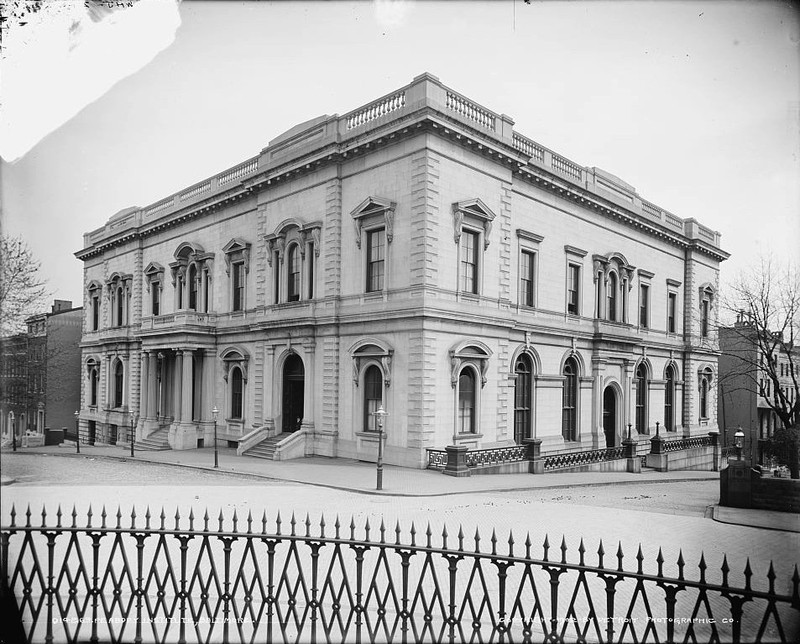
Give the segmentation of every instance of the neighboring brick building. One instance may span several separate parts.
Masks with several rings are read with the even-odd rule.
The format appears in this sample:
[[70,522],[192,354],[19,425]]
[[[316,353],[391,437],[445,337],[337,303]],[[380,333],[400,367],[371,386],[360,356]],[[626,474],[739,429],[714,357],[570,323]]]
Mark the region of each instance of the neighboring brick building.
[[757,329],[748,322],[745,314],[739,314],[733,326],[719,328],[719,341],[720,345],[718,415],[725,434],[727,444],[733,445],[733,435],[740,427],[745,435],[743,454],[754,463],[762,463],[761,445],[774,434],[775,429],[781,426],[781,421],[766,399],[774,400],[776,386],[768,374],[774,370],[778,379],[778,386],[785,400],[792,406],[796,401],[796,388],[792,373],[796,376],[800,370],[800,351],[789,352],[778,350],[773,354],[774,369],[766,369],[766,357],[757,340]]
[[72,308],[72,301],[55,300],[50,312],[30,317],[26,321],[28,329],[26,333],[2,339],[2,364],[0,368],[2,387],[0,398],[0,423],[4,437],[10,436],[10,428],[15,426],[17,437],[29,430],[41,433],[46,428],[73,428],[75,421],[74,412],[80,407],[80,350],[81,324],[83,313],[81,308]]
[[632,187],[604,170],[582,167],[513,131],[511,117],[491,112],[424,73],[407,86],[343,116],[322,116],[290,129],[248,161],[144,208],[127,208],[84,237],[85,295],[81,429],[90,439],[113,441],[138,412],[138,437],[180,449],[211,445],[216,405],[220,439],[245,449],[270,439],[285,456],[311,454],[375,459],[375,409],[386,408],[387,462],[419,467],[425,464],[426,449],[456,443],[475,448],[513,444],[531,436],[542,440],[542,452],[616,446],[632,424],[634,436],[646,442],[657,424],[677,435],[703,434],[717,427],[713,386],[717,368],[716,313],[719,263],[726,258],[717,233],[643,200]]

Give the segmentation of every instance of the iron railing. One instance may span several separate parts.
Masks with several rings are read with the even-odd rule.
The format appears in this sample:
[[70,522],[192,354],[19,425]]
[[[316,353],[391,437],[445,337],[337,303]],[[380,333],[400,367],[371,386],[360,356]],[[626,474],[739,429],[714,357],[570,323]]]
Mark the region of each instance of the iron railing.
[[554,470],[574,467],[625,458],[625,447],[620,446],[611,448],[544,455],[543,458],[545,472]]
[[565,539],[554,549],[546,536],[538,557],[529,536],[519,545],[511,533],[504,543],[493,532],[487,544],[477,531],[472,539],[443,529],[437,546],[430,525],[420,535],[413,525],[405,536],[400,527],[371,529],[368,519],[357,537],[355,522],[312,525],[311,520],[282,522],[279,513],[270,531],[267,518],[239,520],[235,511],[227,521],[220,512],[218,519],[173,516],[145,516],[100,513],[100,525],[90,509],[81,527],[75,510],[65,518],[59,508],[54,526],[43,508],[39,527],[29,507],[21,526],[12,507],[10,524],[2,529],[1,589],[4,614],[13,616],[28,642],[96,641],[121,642],[465,642],[469,641],[618,642],[793,642],[800,633],[799,570],[777,587],[777,575],[771,562],[763,584],[754,584],[749,558],[744,569],[744,586],[730,584],[728,558],[723,557],[719,575],[711,573],[702,553],[693,579],[688,578],[682,551],[674,566],[666,563],[661,551],[647,565],[640,545],[632,569],[626,569],[621,545],[608,556],[601,540],[595,556],[589,554],[582,541],[570,551]]
[[427,468],[432,469],[443,469],[447,464],[447,452],[443,450],[428,448],[426,449],[427,455]]
[[465,456],[465,460],[468,467],[476,467],[526,461],[528,452],[527,446],[522,445],[513,445],[515,446],[488,449],[474,450],[468,451]]
[[695,448],[702,447],[707,447],[713,445],[709,436],[702,436],[701,437],[685,438],[670,440],[665,440],[663,444],[663,449],[665,452],[669,452]]

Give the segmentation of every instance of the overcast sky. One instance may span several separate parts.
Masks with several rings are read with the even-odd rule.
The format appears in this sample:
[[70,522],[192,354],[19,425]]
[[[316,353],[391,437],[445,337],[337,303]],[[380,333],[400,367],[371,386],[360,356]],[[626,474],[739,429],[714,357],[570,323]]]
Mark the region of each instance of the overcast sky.
[[[516,130],[584,166],[599,166],[633,185],[643,197],[683,218],[692,217],[722,233],[722,247],[733,255],[722,267],[724,283],[767,251],[784,260],[797,257],[800,244],[800,21],[789,3],[755,2],[531,2],[500,0],[493,2],[326,2],[185,2],[179,6],[180,24],[164,15],[162,30],[132,26],[130,42],[116,35],[87,57],[124,77],[15,162],[2,164],[3,225],[6,233],[24,235],[41,262],[53,296],[82,303],[82,265],[72,254],[82,247],[82,234],[101,226],[124,207],[146,205],[258,153],[272,138],[299,123],[322,114],[344,113],[404,85],[424,71],[495,112],[511,115]],[[25,82],[41,92],[27,107],[71,105],[79,86],[60,68],[56,75],[70,82]],[[113,43],[143,48],[141,59],[125,60]],[[92,68],[82,79],[100,79],[102,74]],[[96,15],[89,26],[106,25]]]

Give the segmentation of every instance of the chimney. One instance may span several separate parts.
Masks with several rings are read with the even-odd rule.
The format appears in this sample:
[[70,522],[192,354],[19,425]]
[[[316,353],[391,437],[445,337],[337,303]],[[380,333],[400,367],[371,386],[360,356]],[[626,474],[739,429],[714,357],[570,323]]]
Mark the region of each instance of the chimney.
[[61,300],[55,299],[52,308],[52,312],[53,314],[72,309],[72,301],[68,300]]

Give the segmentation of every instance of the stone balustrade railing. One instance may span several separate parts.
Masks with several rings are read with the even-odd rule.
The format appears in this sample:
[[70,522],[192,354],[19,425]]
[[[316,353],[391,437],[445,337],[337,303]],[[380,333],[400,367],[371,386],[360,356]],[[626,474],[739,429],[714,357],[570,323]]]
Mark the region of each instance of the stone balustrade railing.
[[451,90],[447,90],[445,106],[463,117],[478,124],[483,127],[494,131],[496,127],[496,121],[497,115],[490,111]]
[[345,114],[317,119],[304,130],[296,132],[292,131],[274,141],[261,154],[157,202],[135,211],[130,215],[84,236],[86,247],[114,234],[147,223],[188,205],[195,200],[205,199],[262,170],[290,161],[292,149],[308,151],[310,145],[341,143],[351,137],[361,136],[366,128],[410,115],[422,108],[428,107],[465,124],[485,130],[504,144],[512,146],[530,157],[531,162],[549,169],[566,180],[577,184],[582,188],[601,186],[626,202],[624,206],[677,232],[717,245],[720,241],[719,234],[700,225],[692,219],[684,220],[641,198],[629,186],[616,184],[611,187],[596,177],[594,169],[587,169],[513,130],[513,121],[507,116],[498,114],[445,86],[434,76],[423,73],[406,86]]
[[405,89],[381,98],[344,116],[346,131],[362,126],[390,113],[397,111],[405,106],[406,98]]

